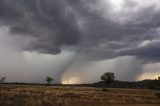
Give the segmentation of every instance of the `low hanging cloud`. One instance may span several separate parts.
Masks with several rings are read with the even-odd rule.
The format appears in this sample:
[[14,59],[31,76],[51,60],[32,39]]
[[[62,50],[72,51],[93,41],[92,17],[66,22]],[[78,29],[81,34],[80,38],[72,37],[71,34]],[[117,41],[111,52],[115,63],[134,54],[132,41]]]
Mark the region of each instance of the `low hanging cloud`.
[[[158,0],[153,0],[149,2],[148,0],[77,0],[79,1],[71,0],[0,0],[0,26],[1,30],[7,30],[7,42],[9,38],[12,40],[12,44],[8,43],[3,43],[5,46],[0,47],[2,48],[8,47],[14,50],[12,51],[25,52],[35,52],[40,54],[53,55],[60,55],[62,51],[72,52],[76,55],[70,58],[69,62],[64,65],[68,68],[61,69],[60,74],[64,73],[75,61],[81,61],[81,60],[89,62],[96,61],[100,61],[108,59],[113,59],[121,57],[130,56],[135,58],[133,58],[128,60],[133,60],[136,58],[144,63],[153,62],[159,62],[160,58],[160,49],[159,45],[160,37],[160,23],[159,19],[160,15],[160,4]],[[136,73],[140,70],[138,68],[137,71],[131,71]]]

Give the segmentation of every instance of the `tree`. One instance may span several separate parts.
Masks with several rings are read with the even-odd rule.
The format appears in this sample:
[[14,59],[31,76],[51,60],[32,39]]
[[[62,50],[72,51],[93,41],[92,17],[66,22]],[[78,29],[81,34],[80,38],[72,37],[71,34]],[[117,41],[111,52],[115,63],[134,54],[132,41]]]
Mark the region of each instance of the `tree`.
[[45,80],[46,81],[49,86],[53,80],[53,78],[52,78],[48,76],[47,76]]
[[105,73],[101,76],[101,80],[105,81],[106,85],[107,83],[109,87],[110,85],[114,80],[115,78],[114,73],[111,72],[107,72]]
[[4,83],[6,79],[6,77],[2,77],[0,80],[0,83]]

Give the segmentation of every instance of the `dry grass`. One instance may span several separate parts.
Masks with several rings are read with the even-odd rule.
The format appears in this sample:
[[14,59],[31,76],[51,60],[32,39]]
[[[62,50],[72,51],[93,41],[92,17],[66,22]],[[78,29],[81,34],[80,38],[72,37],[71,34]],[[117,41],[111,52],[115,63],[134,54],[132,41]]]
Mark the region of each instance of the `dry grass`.
[[159,92],[157,91],[146,90],[124,89],[108,89],[108,92],[103,92],[102,89],[98,88],[78,87],[65,87],[37,86],[24,86],[4,85],[0,85],[0,106],[106,106],[106,104],[160,104],[160,100],[155,94]]

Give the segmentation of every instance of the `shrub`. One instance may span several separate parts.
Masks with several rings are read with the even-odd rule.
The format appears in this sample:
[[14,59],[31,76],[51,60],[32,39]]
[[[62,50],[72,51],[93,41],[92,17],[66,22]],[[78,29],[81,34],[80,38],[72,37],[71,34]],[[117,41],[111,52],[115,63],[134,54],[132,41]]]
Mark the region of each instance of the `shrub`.
[[160,92],[158,92],[154,95],[156,95],[156,97],[160,99]]
[[103,88],[102,91],[104,92],[108,92],[108,89],[107,88]]
[[155,87],[150,85],[149,84],[148,89],[152,90],[156,88]]

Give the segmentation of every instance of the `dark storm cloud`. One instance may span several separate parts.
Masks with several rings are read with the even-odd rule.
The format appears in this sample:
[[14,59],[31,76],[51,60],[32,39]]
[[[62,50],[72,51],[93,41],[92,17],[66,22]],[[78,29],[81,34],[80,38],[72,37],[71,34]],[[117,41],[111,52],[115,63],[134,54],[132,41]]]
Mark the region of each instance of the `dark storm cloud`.
[[[135,56],[150,60],[159,60],[160,58],[159,52],[160,50],[157,43],[152,46],[140,46],[142,42],[149,40],[160,39],[158,29],[160,25],[159,17],[160,13],[158,10],[155,10],[155,6],[153,5],[140,9],[132,14],[127,12],[124,16],[125,20],[123,24],[119,21],[124,13],[122,10],[117,18],[114,18],[114,14],[109,14],[112,13],[112,9],[108,2],[106,5],[106,10],[98,7],[100,1],[96,0],[39,0],[0,0],[0,22],[1,26],[5,25],[10,27],[10,30],[12,34],[23,36],[30,36],[34,38],[33,42],[24,49],[29,50],[53,54],[59,53],[63,47],[70,48],[74,51],[78,51],[79,54],[89,59],[94,59],[98,60],[101,59],[114,58],[120,56],[132,55]],[[136,6],[136,3],[132,1],[133,2],[126,2],[123,9]]]
[[68,9],[70,8],[64,0],[59,1],[59,0],[49,0],[45,1],[43,0],[19,0],[15,1],[9,0],[2,0],[0,4],[0,9],[0,19],[2,24],[9,25],[12,33],[22,35],[35,37],[37,41],[33,42],[33,43],[29,49],[33,50],[37,50],[43,52],[56,53],[60,52],[60,46],[63,45],[70,45],[77,44],[79,41],[80,37],[80,33],[77,27],[75,18],[74,14]]
[[146,60],[152,62],[157,62],[155,61],[160,60],[159,53],[160,55],[160,45],[159,47],[160,43],[158,40],[157,42],[155,42],[151,43],[144,47],[134,48],[121,52],[123,56],[124,55],[133,55]]

